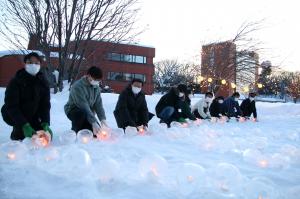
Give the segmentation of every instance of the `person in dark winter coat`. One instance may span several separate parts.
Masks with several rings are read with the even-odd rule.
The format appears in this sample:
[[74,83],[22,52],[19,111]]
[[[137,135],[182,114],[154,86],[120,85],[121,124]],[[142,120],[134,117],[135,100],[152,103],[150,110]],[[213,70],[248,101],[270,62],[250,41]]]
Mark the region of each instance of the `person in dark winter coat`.
[[[146,129],[148,125],[149,118],[149,114],[147,105],[144,92],[142,90],[143,83],[142,80],[138,79],[133,79],[131,83],[119,96],[117,104],[115,109],[114,114],[118,127],[124,129],[128,126],[137,127],[138,130],[142,130],[140,129],[146,130]],[[152,115],[150,114],[152,119],[153,113]]]
[[187,91],[183,97],[181,98],[180,105],[182,112],[179,113],[179,118],[178,122],[180,122],[182,123],[187,121],[184,119],[189,119],[195,121],[197,118],[192,114],[191,109],[191,99],[193,96],[192,90],[191,89],[187,89]]
[[[64,107],[65,112],[67,116],[72,122],[72,128],[76,133],[83,129],[87,129],[92,130],[95,136],[101,131],[101,127],[107,126],[105,113],[102,102],[101,93],[99,85],[102,78],[102,73],[101,69],[95,66],[93,66],[88,69],[87,74],[73,84],[70,91],[69,98],[67,103]],[[99,123],[95,115],[96,113],[100,122]]]
[[241,105],[241,109],[243,116],[244,117],[248,118],[253,114],[254,119],[256,122],[257,118],[257,113],[256,109],[255,100],[256,94],[254,93],[249,93],[249,97],[247,99],[243,100],[242,104]]
[[238,101],[238,100],[240,96],[241,95],[237,92],[236,92],[230,97],[226,98],[223,104],[224,110],[227,117],[235,117],[237,118],[243,115],[242,114]]
[[225,116],[225,112],[223,107],[224,97],[222,96],[218,96],[218,97],[214,99],[211,105],[209,110],[210,112],[211,117],[215,117],[219,118],[223,116]]
[[52,131],[49,126],[50,124],[50,90],[49,85],[44,75],[40,70],[40,65],[42,60],[37,53],[29,53],[24,58],[25,68],[19,70],[9,83],[5,92],[4,104],[1,110],[3,120],[9,125],[14,127],[10,137],[13,140],[22,140],[26,137],[31,138],[37,131],[42,130],[49,132],[52,138]]
[[157,117],[161,119],[160,123],[161,122],[162,122],[166,123],[170,128],[170,123],[173,121],[178,121],[179,117],[180,119],[180,114],[182,111],[180,98],[184,98],[186,91],[187,93],[187,86],[183,84],[181,84],[176,87],[170,89],[168,93],[161,97],[155,108]]

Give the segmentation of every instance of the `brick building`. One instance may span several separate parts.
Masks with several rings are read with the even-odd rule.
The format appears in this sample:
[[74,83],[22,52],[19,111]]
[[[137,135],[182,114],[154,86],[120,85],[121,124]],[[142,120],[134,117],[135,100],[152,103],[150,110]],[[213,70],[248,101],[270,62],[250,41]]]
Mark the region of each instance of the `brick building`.
[[[134,78],[138,78],[144,81],[144,90],[146,94],[152,94],[154,91],[154,84],[153,80],[154,70],[153,58],[155,57],[155,49],[151,47],[141,46],[142,45],[125,44],[97,41],[88,41],[88,42],[85,48],[84,59],[84,63],[81,68],[78,78],[84,74],[88,67],[93,66],[100,67],[103,71],[104,75],[103,80],[103,84],[111,87],[115,92],[120,93],[129,83]],[[6,86],[17,70],[24,67],[23,60],[24,51],[22,54],[17,54],[11,53],[0,57],[0,86]],[[57,48],[53,47],[50,58],[51,63],[54,67],[58,67]],[[28,47],[26,54],[32,50],[37,49],[37,40],[33,37],[31,37]]]
[[[84,56],[86,60],[86,67],[94,65],[100,67],[103,71],[104,76],[103,79],[103,83],[111,87],[115,92],[120,93],[124,88],[128,86],[129,82],[134,78],[138,78],[144,81],[144,85],[143,89],[146,94],[152,94],[154,91],[154,81],[153,83],[154,69],[153,59],[155,56],[155,48],[137,45],[106,42],[98,41],[89,41],[86,45]],[[84,70],[81,73],[82,76],[84,74]]]
[[24,50],[12,50],[10,51],[0,51],[0,87],[6,87],[10,80],[15,74],[18,70],[24,67],[24,61],[23,63],[24,55],[25,55],[31,52],[36,52],[41,56],[43,57],[44,55],[40,51]]
[[[233,42],[227,41],[226,42],[214,43],[207,45],[202,46],[201,63],[201,76],[204,77],[204,81],[202,83],[203,91],[212,90],[218,87],[216,95],[228,96],[232,94],[235,90],[232,86],[232,84],[236,85],[236,46]],[[222,82],[223,79],[227,82]]]
[[[231,95],[234,91],[245,92],[245,88],[249,88],[247,90],[255,89],[256,85],[258,79],[259,57],[257,53],[252,51],[237,51],[236,46],[233,42],[227,41],[226,42],[214,43],[207,45],[202,46],[202,53],[201,74],[204,78],[204,81],[202,83],[204,91],[211,90],[218,87],[216,95],[221,95],[226,97]],[[208,82],[208,78],[211,78],[211,82]]]

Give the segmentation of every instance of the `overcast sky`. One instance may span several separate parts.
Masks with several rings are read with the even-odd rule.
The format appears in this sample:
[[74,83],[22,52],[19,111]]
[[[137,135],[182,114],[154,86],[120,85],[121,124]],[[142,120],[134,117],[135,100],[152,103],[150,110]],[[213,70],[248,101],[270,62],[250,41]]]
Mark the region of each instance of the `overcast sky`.
[[[250,22],[265,19],[263,23],[263,28],[251,36],[256,39],[264,43],[261,47],[268,49],[260,53],[260,61],[269,60],[275,65],[281,65],[285,70],[300,71],[300,48],[298,47],[300,43],[300,6],[297,0],[196,0],[139,0],[141,9],[140,15],[139,27],[145,28],[145,32],[137,38],[140,43],[156,47],[156,56],[155,61],[166,59],[177,59],[180,61],[192,61],[200,64],[201,45],[212,42],[232,39],[243,22],[247,21]],[[6,50],[8,45],[0,41],[0,50]]]
[[284,69],[291,70],[300,70],[300,48],[298,47],[300,43],[300,6],[297,0],[222,0],[141,0],[141,17],[139,23],[147,28],[146,30],[139,38],[140,43],[150,45],[156,47],[156,55],[155,62],[165,58],[176,59],[183,61],[198,61],[201,49],[202,44],[214,41],[231,39],[244,21],[256,21],[264,19],[263,28],[255,33],[253,37],[264,43],[262,47],[266,49],[260,56],[260,62],[268,58],[275,65],[281,64]]

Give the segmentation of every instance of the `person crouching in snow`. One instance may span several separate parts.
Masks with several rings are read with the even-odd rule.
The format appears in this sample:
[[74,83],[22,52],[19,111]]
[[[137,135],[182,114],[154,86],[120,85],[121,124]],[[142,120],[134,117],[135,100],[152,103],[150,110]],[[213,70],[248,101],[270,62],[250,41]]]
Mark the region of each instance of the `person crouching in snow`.
[[180,108],[181,99],[179,99],[184,97],[186,92],[187,92],[187,86],[183,84],[180,84],[176,87],[174,87],[169,90],[169,92],[161,97],[155,108],[157,117],[161,119],[160,122],[166,123],[169,128],[172,121],[176,121],[180,118],[179,113],[183,112],[182,111],[181,106]]
[[52,138],[52,131],[49,126],[50,122],[50,91],[49,84],[44,75],[40,70],[42,59],[38,54],[33,52],[26,55],[24,58],[25,67],[19,70],[9,83],[5,91],[4,104],[1,110],[3,119],[8,125],[13,126],[13,130],[10,137],[13,140],[23,140],[25,137],[30,138],[38,131],[43,130],[50,133]]
[[179,113],[179,117],[178,122],[182,123],[186,123],[187,122],[186,119],[189,119],[193,121],[197,120],[197,118],[192,114],[191,109],[191,100],[193,96],[192,90],[191,89],[187,89],[187,91],[184,96],[180,98],[180,106],[182,111]]
[[[93,66],[88,69],[87,74],[73,84],[70,91],[69,98],[67,103],[64,107],[65,112],[67,116],[72,122],[72,128],[76,133],[83,129],[88,129],[93,131],[95,137],[97,135],[103,126],[107,126],[105,113],[102,102],[101,93],[99,85],[102,78],[102,70],[95,66]],[[97,114],[100,124],[97,120],[95,113]]]
[[222,117],[226,116],[225,113],[223,106],[224,98],[223,96],[218,96],[218,97],[214,99],[209,109],[211,117],[221,118]]
[[241,95],[237,92],[234,92],[232,96],[227,98],[224,102],[223,105],[225,113],[228,118],[233,117],[234,117],[238,118],[242,116],[242,113],[239,105],[238,100],[240,96]]
[[114,114],[118,127],[124,129],[128,126],[136,127],[138,131],[143,130],[147,130],[149,120],[155,115],[153,114],[148,112],[148,109],[146,101],[144,92],[142,91],[143,81],[139,79],[133,79],[129,86],[120,94],[115,108]]
[[257,121],[257,114],[255,100],[256,94],[254,93],[249,93],[249,97],[247,99],[243,100],[243,102],[241,104],[241,109],[243,116],[244,117],[248,119],[249,119],[252,114],[253,114],[254,121]]
[[213,100],[213,94],[212,92],[208,92],[205,94],[205,98],[200,100],[195,104],[192,107],[192,112],[197,118],[202,119],[210,119],[211,117],[209,110],[209,108]]

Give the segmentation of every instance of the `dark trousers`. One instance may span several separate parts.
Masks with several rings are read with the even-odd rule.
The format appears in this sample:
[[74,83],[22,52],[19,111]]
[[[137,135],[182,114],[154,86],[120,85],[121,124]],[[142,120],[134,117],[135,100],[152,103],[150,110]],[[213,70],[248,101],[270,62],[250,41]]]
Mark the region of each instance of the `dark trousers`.
[[197,118],[202,119],[206,119],[202,117],[199,113],[197,109],[195,111],[194,109],[193,115]]
[[84,110],[77,108],[75,108],[71,110],[67,116],[71,121],[72,123],[72,130],[73,130],[77,133],[79,131],[83,129],[88,129],[92,131],[92,125],[88,122],[87,118],[87,114]]

